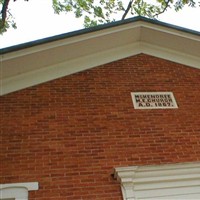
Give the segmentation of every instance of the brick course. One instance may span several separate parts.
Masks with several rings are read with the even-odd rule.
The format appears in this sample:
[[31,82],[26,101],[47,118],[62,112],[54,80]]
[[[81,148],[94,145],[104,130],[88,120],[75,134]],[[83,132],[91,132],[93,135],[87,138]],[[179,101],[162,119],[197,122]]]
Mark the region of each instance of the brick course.
[[[39,191],[29,192],[31,200],[63,200],[67,199],[74,200],[122,200],[120,185],[112,176],[112,171],[114,167],[124,166],[157,164],[200,161],[200,70],[189,67],[147,55],[142,54],[107,64],[85,71],[9,94],[1,97],[0,102],[1,150],[1,183],[30,182],[39,181]],[[179,109],[155,110],[134,110],[130,92],[140,92],[142,91],[172,91],[178,103]]]

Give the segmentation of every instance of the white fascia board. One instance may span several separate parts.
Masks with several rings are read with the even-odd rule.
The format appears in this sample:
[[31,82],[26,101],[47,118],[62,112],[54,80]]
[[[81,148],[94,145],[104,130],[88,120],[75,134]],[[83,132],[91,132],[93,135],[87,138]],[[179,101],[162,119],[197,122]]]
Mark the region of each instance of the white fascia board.
[[1,94],[2,95],[22,89],[39,84],[52,80],[66,76],[71,74],[89,69],[104,64],[121,59],[127,57],[141,53],[140,45],[139,41],[138,43],[131,44],[101,52],[72,60],[71,60],[61,63],[30,72],[26,73],[20,75],[5,79],[2,79]]
[[20,50],[2,55],[1,54],[1,59],[2,61],[7,60],[14,58],[31,54],[42,51],[48,50],[54,48],[68,45],[96,38],[98,39],[99,37],[111,34],[118,32],[124,32],[128,30],[132,30],[137,28],[139,27],[143,27],[160,32],[163,32],[171,35],[175,35],[179,37],[195,40],[199,42],[200,40],[200,36],[196,35],[167,27],[156,24],[149,23],[144,21],[140,21],[132,23],[124,24],[123,24],[119,26],[112,27],[87,33],[58,40],[38,45]]
[[18,57],[29,55],[31,54],[40,52],[59,47],[66,46],[71,44],[75,44],[80,42],[85,41],[96,38],[98,39],[99,37],[108,35],[116,33],[123,32],[134,29],[140,27],[140,22],[134,22],[136,23],[125,24],[118,26],[104,29],[75,36],[70,37],[68,38],[64,38],[59,40],[53,41],[46,43],[34,46],[5,54],[1,55],[1,61],[4,61]]

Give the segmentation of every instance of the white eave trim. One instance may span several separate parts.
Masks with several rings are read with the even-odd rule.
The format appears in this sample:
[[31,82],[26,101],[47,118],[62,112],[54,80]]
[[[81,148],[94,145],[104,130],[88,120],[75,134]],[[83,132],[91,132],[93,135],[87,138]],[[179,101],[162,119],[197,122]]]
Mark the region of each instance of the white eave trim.
[[142,21],[136,21],[136,22],[125,24],[118,26],[87,33],[51,42],[9,53],[1,55],[0,78],[0,95],[2,95],[22,89],[59,78],[78,72],[96,67],[100,65],[115,61],[131,56],[142,53],[165,59],[199,69],[200,69],[200,36],[195,34],[189,33],[163,26]]
[[76,42],[81,42],[95,38],[99,39],[99,37],[108,35],[113,34],[119,32],[123,32],[131,30],[138,28],[147,28],[147,29],[165,33],[170,35],[170,34],[184,39],[188,39],[193,40],[198,42],[200,41],[200,37],[199,35],[195,35],[191,33],[185,32],[181,32],[183,31],[173,29],[170,27],[161,26],[157,24],[147,23],[149,22],[143,21],[138,21],[130,23],[126,24],[123,24],[119,26],[113,27],[86,33],[84,34],[71,37],[64,39],[65,38],[62,39],[39,45],[28,48],[23,49],[15,52],[11,52],[3,55],[2,56],[1,55],[2,61],[7,60],[18,57],[29,55],[38,52],[40,52],[44,51],[58,47],[62,47],[63,46],[78,43]]
[[109,29],[104,29],[93,32],[86,33],[84,34],[71,37],[68,38],[55,41],[54,41],[36,46],[35,46],[17,51],[8,53],[1,56],[2,57],[2,61],[4,61],[18,57],[20,57],[32,54],[37,52],[48,51],[49,49],[53,49],[57,47],[68,46],[66,45],[75,44],[80,42],[88,41],[92,39],[98,39],[99,37],[108,35],[120,32],[122,32],[130,30],[141,27],[141,22],[136,22],[133,24],[124,24],[120,26],[108,28]]
[[187,198],[200,199],[200,162],[196,162],[194,163],[186,163],[172,164],[152,166],[141,166],[123,167],[119,167],[114,169],[114,175],[116,179],[120,182],[123,196],[123,200],[148,199],[156,199],[154,200],[163,199],[182,199]]

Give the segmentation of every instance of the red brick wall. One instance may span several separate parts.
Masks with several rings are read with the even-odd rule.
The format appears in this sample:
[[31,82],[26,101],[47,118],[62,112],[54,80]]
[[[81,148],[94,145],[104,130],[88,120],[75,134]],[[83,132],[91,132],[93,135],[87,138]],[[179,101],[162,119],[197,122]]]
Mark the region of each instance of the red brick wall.
[[[142,54],[79,73],[3,96],[0,101],[1,127],[1,183],[28,182],[39,181],[39,191],[29,193],[32,200],[63,200],[67,199],[76,200],[122,200],[120,185],[111,175],[113,167],[136,165],[147,165],[164,163],[189,162],[200,161],[200,70]],[[134,110],[130,93],[142,91],[172,91],[177,101],[179,108],[166,110]]]

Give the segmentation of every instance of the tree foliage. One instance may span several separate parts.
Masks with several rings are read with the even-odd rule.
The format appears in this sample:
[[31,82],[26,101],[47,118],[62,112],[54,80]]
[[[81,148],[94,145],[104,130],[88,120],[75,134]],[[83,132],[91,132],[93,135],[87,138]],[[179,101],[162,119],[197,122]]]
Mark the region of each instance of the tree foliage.
[[[16,23],[15,24],[14,18],[11,13],[9,7],[10,0],[0,0],[0,34],[1,34],[7,31],[7,29],[11,27],[13,28],[17,28]],[[17,0],[12,0],[15,1]],[[27,1],[29,0],[24,0]]]
[[172,8],[178,11],[182,9],[185,5],[195,7],[198,3],[197,1],[193,0],[148,0],[101,0],[95,1],[93,0],[53,0],[53,8],[58,15],[61,12],[74,12],[75,16],[84,18],[84,26],[87,27],[94,26],[98,24],[107,23],[115,20],[117,15],[121,15],[121,20],[124,20],[128,16],[144,16],[150,18],[155,18],[166,11],[168,8]]
[[[155,18],[166,11],[168,8],[173,9],[177,11],[181,10],[185,5],[192,7],[199,6],[199,2],[192,0],[128,0],[69,0],[52,0],[53,8],[56,14],[63,12],[73,12],[76,18],[80,18],[81,16],[84,20],[84,26],[87,27],[95,26],[98,24],[109,23],[107,22],[115,21],[117,16],[121,15],[121,20],[123,20],[129,16],[145,16],[151,18]],[[0,21],[0,33],[4,32],[10,27],[16,28],[16,25],[10,12],[9,7],[9,0],[0,0],[0,8],[1,12]],[[12,1],[18,1],[14,0]],[[29,1],[25,0],[23,1]]]

